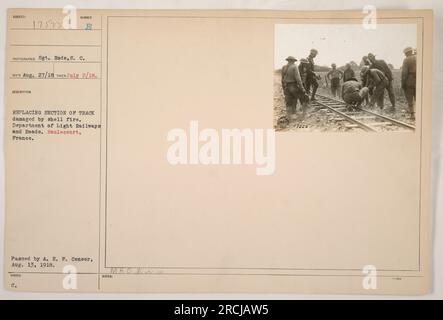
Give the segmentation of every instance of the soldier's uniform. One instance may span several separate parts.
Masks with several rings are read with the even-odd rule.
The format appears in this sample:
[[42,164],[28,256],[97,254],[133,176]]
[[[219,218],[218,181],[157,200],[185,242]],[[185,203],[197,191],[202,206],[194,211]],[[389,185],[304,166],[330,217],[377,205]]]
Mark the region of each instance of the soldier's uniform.
[[306,91],[307,91],[307,85],[308,73],[310,69],[310,66],[308,60],[303,58],[303,59],[300,60],[299,68],[299,72],[301,77],[302,82]]
[[409,54],[404,60],[402,68],[402,88],[408,103],[409,111],[414,118],[415,109],[414,111],[414,104],[416,97],[416,55],[413,54],[413,48],[405,48],[405,54]]
[[375,56],[372,54],[367,55],[374,57],[371,61],[370,69],[375,69],[379,70],[384,73],[388,81],[388,84],[386,88],[388,92],[389,97],[392,107],[395,108],[396,100],[393,85],[393,76],[392,71],[384,60],[375,60]]
[[384,106],[384,93],[385,89],[387,89],[389,85],[389,81],[385,74],[381,71],[377,69],[366,69],[366,72],[364,72],[364,76],[367,76],[367,80],[373,88],[373,92],[370,101],[370,106],[373,107],[377,102],[378,107],[383,108]]
[[[319,86],[317,79],[317,75],[315,73],[315,66],[314,59],[310,54],[307,58],[308,62],[308,68],[306,84],[306,89],[308,93],[311,93],[311,86],[312,88],[311,100],[315,100],[315,95]],[[313,49],[312,48],[311,53],[314,52],[317,54],[317,50]]]
[[327,77],[331,82],[331,92],[334,98],[335,97],[336,97],[340,87],[340,81],[343,77],[343,73],[341,71],[334,68],[332,70],[328,72]]
[[368,96],[369,90],[367,87],[363,87],[361,83],[354,78],[352,78],[347,81],[343,83],[342,90],[342,97],[345,102],[350,105],[354,106],[359,107],[366,97]]
[[[298,67],[294,63],[290,64],[289,63],[282,68],[282,84],[284,92],[286,105],[286,110],[289,117],[296,112],[297,101],[300,100],[303,108],[304,113],[306,104],[305,94],[302,81],[300,75]],[[289,60],[294,59],[292,60],[297,61],[292,57],[288,57]]]
[[[370,86],[369,85],[367,77],[362,77],[362,79],[361,79],[363,87],[368,87],[369,87],[369,94],[366,96],[365,100],[367,105],[369,105],[369,96],[372,95],[373,92]],[[366,66],[370,67],[371,63],[367,55],[362,58],[362,61],[361,66]]]

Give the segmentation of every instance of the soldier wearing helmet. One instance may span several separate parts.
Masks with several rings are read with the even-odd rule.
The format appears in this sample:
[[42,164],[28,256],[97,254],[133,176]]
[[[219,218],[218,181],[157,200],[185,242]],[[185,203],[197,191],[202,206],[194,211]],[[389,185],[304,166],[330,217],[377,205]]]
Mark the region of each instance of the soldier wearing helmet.
[[300,100],[303,110],[303,115],[306,110],[306,104],[307,102],[305,98],[306,94],[300,75],[298,67],[295,63],[297,60],[292,55],[286,58],[287,63],[282,69],[282,84],[283,92],[285,97],[286,109],[288,120],[296,113],[297,101]]
[[309,57],[308,55],[307,60],[309,64],[309,68],[307,73],[306,88],[307,92],[309,93],[312,86],[312,88],[311,101],[315,101],[315,95],[319,85],[317,79],[318,81],[318,77],[315,72],[315,67],[314,58],[318,55],[318,51],[315,49],[311,49],[310,52]]
[[395,109],[396,102],[394,90],[393,85],[393,75],[391,70],[387,63],[383,60],[378,60],[376,59],[374,54],[369,52],[368,57],[368,58],[371,64],[369,69],[375,69],[380,70],[384,74],[388,81],[388,84],[386,88],[388,92],[389,98],[393,109]]
[[383,110],[384,104],[384,92],[387,88],[389,84],[389,80],[388,79],[383,72],[377,69],[372,69],[368,66],[363,66],[361,70],[361,79],[366,78],[369,86],[373,88],[373,92],[370,101],[370,107],[372,108],[376,102],[379,108]]

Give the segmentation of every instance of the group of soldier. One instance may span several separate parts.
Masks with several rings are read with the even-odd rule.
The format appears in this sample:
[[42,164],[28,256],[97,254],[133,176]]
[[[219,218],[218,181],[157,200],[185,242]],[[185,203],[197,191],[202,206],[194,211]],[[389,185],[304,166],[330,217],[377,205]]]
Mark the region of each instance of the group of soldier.
[[[395,111],[396,105],[396,100],[393,83],[394,79],[391,68],[384,60],[378,59],[374,54],[370,53],[362,58],[362,66],[360,70],[360,80],[358,80],[349,62],[342,71],[338,69],[335,63],[331,64],[332,69],[325,76],[326,83],[330,82],[331,93],[333,97],[339,96],[351,108],[359,108],[365,101],[368,108],[373,108],[376,104],[380,109],[384,108],[385,91],[387,91],[391,105],[390,111]],[[305,59],[300,59],[300,64],[296,65],[297,59],[292,56],[286,58],[287,63],[282,69],[282,86],[285,99],[287,116],[289,120],[296,115],[298,100],[304,117],[310,101],[314,101],[321,77],[315,71],[314,60],[318,54],[317,49],[311,49],[309,56]],[[402,68],[401,79],[401,86],[408,104],[407,116],[415,120],[416,76],[416,51],[411,46],[404,50],[405,57]]]

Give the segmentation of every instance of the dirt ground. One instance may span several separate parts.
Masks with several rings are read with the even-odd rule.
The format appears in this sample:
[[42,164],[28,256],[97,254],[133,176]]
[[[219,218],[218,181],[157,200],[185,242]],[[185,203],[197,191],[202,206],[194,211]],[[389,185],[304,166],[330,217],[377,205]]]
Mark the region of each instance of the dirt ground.
[[[313,106],[308,107],[305,117],[301,116],[300,105],[297,106],[297,116],[291,120],[288,126],[283,126],[279,125],[279,119],[286,116],[286,110],[284,98],[281,85],[281,76],[277,72],[274,77],[274,128],[278,131],[318,132],[332,132],[361,131],[361,128],[354,128],[344,121],[339,121],[336,113]],[[409,124],[415,125],[415,122],[407,117],[407,106],[405,98],[401,91],[400,84],[399,75],[394,72],[394,89],[396,96],[396,102],[397,106],[394,112],[388,110],[391,105],[386,92],[385,99],[385,109],[381,111],[378,107],[374,107],[371,111],[396,119]],[[324,74],[320,73],[322,77],[319,88],[317,92],[323,95],[333,97],[324,80]],[[341,100],[338,96],[336,99]]]

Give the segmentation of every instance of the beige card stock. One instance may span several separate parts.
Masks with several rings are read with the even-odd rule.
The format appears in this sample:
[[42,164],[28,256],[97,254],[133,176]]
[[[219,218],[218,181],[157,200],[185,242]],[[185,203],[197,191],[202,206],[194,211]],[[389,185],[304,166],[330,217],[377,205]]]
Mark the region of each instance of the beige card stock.
[[[21,291],[98,292],[194,292],[422,294],[430,291],[430,220],[431,98],[433,17],[431,11],[377,11],[376,29],[367,28],[364,12],[77,10],[69,9],[14,9],[8,10],[5,125],[6,167],[6,245],[4,282],[7,289]],[[358,81],[362,52],[368,48],[393,66],[397,113],[390,113],[375,106],[370,111],[386,116],[355,116],[356,111],[340,110],[373,128],[387,128],[372,133],[331,109],[343,108],[341,98],[332,101],[324,77],[333,61],[340,67],[352,59]],[[305,119],[298,108],[295,117],[286,117],[285,91],[281,88],[281,68],[289,54],[299,60],[308,56],[312,47],[319,51],[315,61],[319,79],[318,100],[330,108],[311,101]],[[411,46],[417,55],[415,121],[407,117],[409,109],[400,84],[405,45]],[[391,106],[386,96],[385,107]]]

